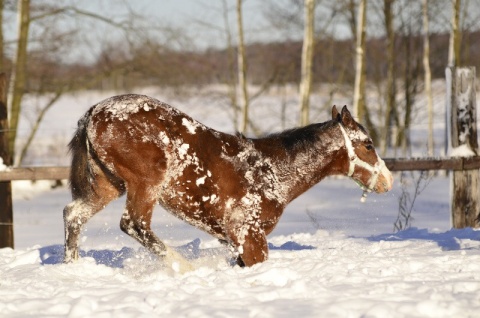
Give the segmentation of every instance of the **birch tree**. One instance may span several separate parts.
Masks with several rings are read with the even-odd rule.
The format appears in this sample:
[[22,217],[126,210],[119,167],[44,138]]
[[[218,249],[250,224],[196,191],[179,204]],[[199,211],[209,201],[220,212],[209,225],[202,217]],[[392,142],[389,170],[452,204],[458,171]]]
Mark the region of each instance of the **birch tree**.
[[231,104],[233,108],[233,120],[235,129],[238,129],[238,115],[237,90],[237,82],[234,69],[235,69],[235,51],[232,37],[232,33],[230,27],[229,16],[228,11],[227,0],[222,0],[222,14],[224,26],[224,30],[226,38],[227,48],[228,69],[227,70],[228,95]]
[[452,9],[451,32],[449,45],[448,64],[450,66],[455,66],[459,65],[460,59],[460,41],[461,43],[460,34],[460,26],[459,24],[460,16],[461,0],[452,0]]
[[305,0],[304,5],[305,20],[304,23],[304,35],[302,51],[301,71],[300,88],[300,125],[303,126],[309,124],[309,118],[310,98],[313,73],[312,75],[314,43],[314,24],[315,0]]
[[240,131],[241,133],[246,134],[248,125],[249,117],[249,101],[246,76],[247,74],[247,67],[245,53],[245,47],[243,29],[242,4],[243,0],[237,0],[237,15],[238,49],[237,57],[238,65],[238,77],[239,87],[241,91],[241,97],[242,119],[243,117],[242,124]]
[[356,32],[357,32],[356,39],[356,48],[355,53],[356,55],[355,70],[354,103],[353,107],[354,111],[354,115],[358,120],[363,121],[365,114],[365,67],[365,59],[366,17],[366,12],[367,0],[361,0],[359,4],[357,25]]
[[433,123],[433,99],[431,85],[430,53],[429,36],[429,9],[428,11],[429,4],[429,0],[423,0],[422,8],[423,22],[423,57],[424,77],[425,95],[427,103],[428,119],[428,155],[433,157],[434,153]]

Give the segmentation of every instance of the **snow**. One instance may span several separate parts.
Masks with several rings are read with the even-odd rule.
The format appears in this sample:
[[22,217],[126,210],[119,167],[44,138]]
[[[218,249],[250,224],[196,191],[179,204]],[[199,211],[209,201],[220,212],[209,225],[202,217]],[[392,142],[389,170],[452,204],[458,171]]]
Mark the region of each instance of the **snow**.
[[186,127],[188,132],[191,134],[195,134],[196,129],[198,126],[197,124],[186,118],[183,118],[182,121],[182,125]]
[[450,153],[449,153],[451,157],[471,157],[476,155],[474,151],[472,150],[468,144],[463,144],[458,147],[454,147],[450,149]]
[[4,164],[3,159],[4,158],[0,157],[0,171],[5,171],[9,168]]
[[[135,241],[121,232],[118,225],[124,208],[125,198],[114,201],[88,223],[81,235],[81,259],[74,264],[63,264],[63,207],[70,202],[70,194],[66,186],[51,189],[48,181],[13,182],[15,238],[15,249],[0,248],[0,314],[4,317],[293,317],[476,317],[480,309],[480,232],[470,229],[450,230],[449,203],[449,178],[439,175],[434,177],[415,202],[413,228],[396,233],[391,232],[398,213],[399,198],[403,190],[397,175],[392,192],[381,195],[370,194],[364,204],[358,203],[362,192],[349,178],[328,178],[297,199],[288,206],[276,229],[268,238],[270,252],[268,261],[249,268],[241,268],[230,263],[230,251],[213,238],[156,207],[151,227],[167,244],[189,260],[194,269],[180,274],[177,262],[167,266],[146,251]],[[220,111],[209,108],[193,108],[189,105],[187,112],[200,120],[214,117],[211,123],[203,122],[221,130],[228,117]],[[82,111],[62,112],[54,109],[45,118],[56,125],[61,121],[71,129],[65,135],[71,136]],[[85,103],[83,111],[87,108],[99,100]],[[46,138],[54,133],[48,131],[43,133]]]

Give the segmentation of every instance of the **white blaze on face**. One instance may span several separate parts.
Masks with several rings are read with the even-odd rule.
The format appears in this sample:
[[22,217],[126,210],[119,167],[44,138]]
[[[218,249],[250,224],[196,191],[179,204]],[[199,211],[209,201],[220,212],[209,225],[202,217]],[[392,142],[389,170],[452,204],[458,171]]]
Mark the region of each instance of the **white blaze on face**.
[[[364,141],[369,137],[362,132],[355,131],[348,134],[342,124],[340,122],[339,126],[343,136],[344,136],[345,146],[348,154],[349,162],[349,170],[347,176],[352,177],[356,167],[361,167],[371,173],[371,177],[367,183],[362,185],[364,189],[364,194],[373,190],[377,192],[384,192],[389,191],[392,187],[393,181],[393,177],[382,159],[381,159],[376,152],[377,162],[373,166],[358,157],[352,144],[352,139],[358,138],[362,141]],[[381,180],[380,175],[386,180],[383,188],[379,188],[378,180]]]
[[[390,191],[392,189],[393,185],[393,176],[390,171],[386,166],[385,164],[382,165],[382,169],[380,170],[380,174],[385,178],[386,182],[385,187],[386,187],[386,191]],[[384,164],[383,160],[379,157],[379,159],[380,161],[381,159]]]

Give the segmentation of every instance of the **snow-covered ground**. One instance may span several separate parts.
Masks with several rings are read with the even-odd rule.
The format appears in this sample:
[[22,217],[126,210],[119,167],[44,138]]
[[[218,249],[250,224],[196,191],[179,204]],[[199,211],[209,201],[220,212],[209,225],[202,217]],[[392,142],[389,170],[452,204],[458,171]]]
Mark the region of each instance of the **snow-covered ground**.
[[[328,178],[293,202],[287,209],[275,231],[270,236],[270,260],[247,269],[229,265],[229,252],[211,237],[171,216],[160,208],[155,209],[153,228],[160,238],[183,254],[194,266],[194,271],[179,273],[165,266],[118,229],[124,199],[116,200],[88,223],[81,237],[81,260],[74,264],[62,264],[63,250],[63,207],[71,200],[67,187],[50,189],[50,182],[14,182],[15,249],[0,249],[0,317],[154,317],[480,317],[480,230],[450,230],[449,205],[449,179],[442,175],[431,178],[425,189],[415,200],[412,228],[397,233],[393,232],[400,197],[406,190],[413,196],[413,185],[403,190],[397,174],[393,191],[383,195],[370,194],[365,203],[360,203],[361,190],[347,178]],[[78,118],[90,105],[110,94],[96,92],[63,98],[48,114],[38,139],[38,144],[49,145],[43,154],[38,147],[33,162],[48,164],[68,163],[66,155],[52,146],[56,143],[63,148],[73,132]],[[204,96],[173,101],[157,92],[148,93],[180,108],[206,124],[225,131],[232,130],[230,113]],[[275,96],[263,100],[263,107],[252,108],[265,130],[278,130],[278,119],[272,119]],[[285,125],[290,127],[295,121],[294,116],[286,116]],[[328,120],[328,111],[324,111],[321,120]]]

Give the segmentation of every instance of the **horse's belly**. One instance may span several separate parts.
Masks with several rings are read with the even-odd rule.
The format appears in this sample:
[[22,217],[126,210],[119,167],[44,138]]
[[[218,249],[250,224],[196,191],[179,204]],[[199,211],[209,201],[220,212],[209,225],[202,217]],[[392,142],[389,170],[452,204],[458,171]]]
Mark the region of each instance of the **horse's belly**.
[[166,209],[171,214],[193,226],[210,234],[219,239],[226,239],[222,218],[216,210],[211,206],[209,210],[199,202],[191,200],[188,202],[181,202],[184,201],[179,199],[177,194],[175,197],[162,195],[159,201],[160,205]]

